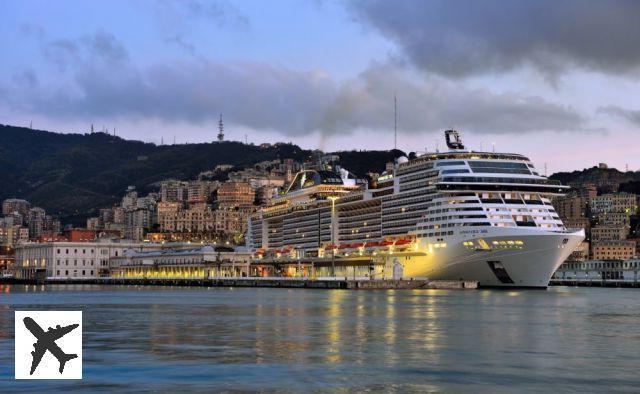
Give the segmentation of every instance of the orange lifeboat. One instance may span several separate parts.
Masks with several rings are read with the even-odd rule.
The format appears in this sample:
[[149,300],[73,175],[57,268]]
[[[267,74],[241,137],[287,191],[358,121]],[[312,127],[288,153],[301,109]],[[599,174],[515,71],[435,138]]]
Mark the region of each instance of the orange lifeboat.
[[395,242],[395,246],[405,246],[409,245],[414,241],[407,239],[400,239],[402,240],[398,240]]

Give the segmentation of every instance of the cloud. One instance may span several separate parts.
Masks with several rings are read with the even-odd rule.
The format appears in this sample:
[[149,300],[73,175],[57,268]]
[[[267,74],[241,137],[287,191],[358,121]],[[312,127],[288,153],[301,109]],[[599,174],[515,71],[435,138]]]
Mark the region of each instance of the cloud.
[[573,108],[556,104],[539,97],[515,93],[496,94],[484,89],[472,89],[461,84],[439,78],[425,78],[418,75],[412,75],[404,68],[388,64],[373,67],[365,71],[359,78],[345,83],[324,119],[323,128],[337,133],[352,128],[365,128],[393,130],[393,100],[394,94],[398,96],[400,126],[404,132],[415,133],[440,130],[447,127],[459,127],[478,132],[501,133],[534,132],[544,130],[582,130],[586,120]]
[[395,1],[373,0],[348,0],[348,8],[358,21],[375,29],[396,44],[404,56],[421,69],[431,71],[450,78],[457,78],[504,72],[530,66],[553,78],[574,67],[611,74],[626,73],[637,75],[640,70],[640,2],[620,0],[606,1],[556,0],[533,0],[513,1],[491,0],[482,1],[468,0],[399,0]]
[[352,79],[337,81],[321,70],[299,71],[261,63],[222,64],[209,60],[188,60],[169,64],[159,64],[141,68],[125,62],[110,66],[99,61],[76,63],[72,81],[49,90],[37,89],[11,95],[12,105],[25,111],[55,118],[91,120],[95,119],[160,120],[165,122],[199,124],[213,123],[220,112],[232,124],[257,130],[274,131],[293,137],[315,132],[327,134],[347,134],[364,129],[376,132],[388,132],[393,129],[393,95],[397,94],[399,101],[399,125],[404,134],[439,130],[453,126],[479,132],[504,133],[533,132],[544,130],[582,130],[585,120],[574,109],[553,103],[541,98],[517,93],[496,94],[484,89],[470,89],[459,83],[436,77],[427,78],[399,65],[390,63],[372,64],[367,70]]
[[83,37],[81,40],[85,48],[90,54],[98,57],[104,61],[111,64],[120,62],[128,59],[128,53],[122,44],[117,40],[115,36],[110,33],[103,31],[99,31],[93,35]]
[[191,16],[202,16],[211,20],[221,26],[229,25],[242,26],[246,26],[250,23],[248,17],[232,4],[226,1],[203,1],[193,0],[185,1],[181,0],[180,2],[187,10]]
[[193,56],[201,56],[194,43],[194,32],[200,27],[205,27],[230,28],[234,30],[244,30],[250,26],[249,18],[243,12],[230,2],[222,0],[163,0],[156,3],[153,9],[159,35],[164,42],[175,46],[181,50]]
[[222,0],[164,0],[157,3],[156,15],[162,26],[171,29],[175,29],[177,24],[179,29],[186,29],[195,19],[199,19],[211,22],[220,27],[245,27],[249,26],[249,19],[243,12],[230,2]]
[[596,110],[600,113],[604,113],[610,115],[623,119],[629,122],[638,127],[640,127],[640,110],[632,110],[626,109],[618,106],[612,105],[601,107]]
[[69,65],[77,61],[77,59],[79,52],[79,47],[77,41],[66,39],[59,39],[50,41],[43,45],[42,50],[43,56],[58,68],[58,69],[62,71],[66,70]]
[[159,119],[169,122],[186,122],[200,124],[216,119],[221,112],[232,122],[258,129],[270,129],[292,134],[301,133],[315,128],[319,123],[319,116],[335,94],[335,82],[320,71],[294,71],[259,63],[249,63],[225,65],[209,61],[185,61],[172,64],[158,64],[143,68],[137,68],[130,64],[113,67],[106,67],[99,64],[83,64],[75,71],[72,83],[47,92],[42,92],[24,98],[19,104],[28,110],[54,117],[91,119],[97,118]]
[[89,63],[98,60],[109,65],[124,62],[128,60],[128,53],[124,47],[116,38],[113,34],[103,31],[98,31],[91,35],[85,35],[77,39],[59,39],[44,41],[41,45],[43,56],[59,69],[63,71],[79,62]]
[[21,87],[28,88],[35,88],[38,84],[38,79],[33,69],[27,68],[16,72],[12,75],[12,79],[15,84]]

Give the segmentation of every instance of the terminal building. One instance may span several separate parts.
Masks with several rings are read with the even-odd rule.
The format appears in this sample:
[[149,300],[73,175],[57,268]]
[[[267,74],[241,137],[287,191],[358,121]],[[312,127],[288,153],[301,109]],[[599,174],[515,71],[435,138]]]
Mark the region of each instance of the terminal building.
[[160,278],[165,279],[176,278],[185,279],[220,277],[232,276],[237,277],[248,276],[251,255],[249,253],[235,252],[232,248],[220,246],[216,247],[208,245],[197,248],[174,250],[137,250],[133,249],[127,250],[122,254],[109,259],[109,271],[111,277],[122,278]]
[[14,265],[15,277],[19,279],[66,278],[93,278],[109,276],[109,258],[122,256],[125,250],[142,250],[154,248],[158,248],[158,244],[143,243],[131,241],[123,241],[104,240],[95,242],[62,242],[26,243],[18,245],[15,250],[15,261]]

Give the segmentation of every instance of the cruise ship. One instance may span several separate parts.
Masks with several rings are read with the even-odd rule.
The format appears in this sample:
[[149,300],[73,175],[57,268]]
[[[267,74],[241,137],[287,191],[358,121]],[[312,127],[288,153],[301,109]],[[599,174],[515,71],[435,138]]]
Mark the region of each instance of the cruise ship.
[[433,280],[474,280],[482,287],[528,287],[545,288],[554,272],[584,238],[584,229],[572,230],[566,228],[552,206],[550,199],[565,193],[568,187],[539,174],[530,160],[521,154],[472,151],[465,148],[457,130],[446,130],[445,135],[448,151],[423,154],[411,159],[400,157],[374,181],[359,179],[337,165],[324,165],[298,172],[285,193],[250,218],[247,242],[256,259],[270,262],[276,265],[291,262],[327,267],[325,276],[350,274],[346,267],[353,267],[353,275],[375,278],[427,278]]

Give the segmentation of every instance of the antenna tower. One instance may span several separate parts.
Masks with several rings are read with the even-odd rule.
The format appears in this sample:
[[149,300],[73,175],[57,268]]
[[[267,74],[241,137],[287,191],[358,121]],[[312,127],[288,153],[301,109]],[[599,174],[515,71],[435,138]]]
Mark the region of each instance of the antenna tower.
[[221,142],[224,140],[224,131],[223,118],[222,114],[220,114],[219,123],[218,128],[219,126],[219,132],[217,136],[218,141]]

